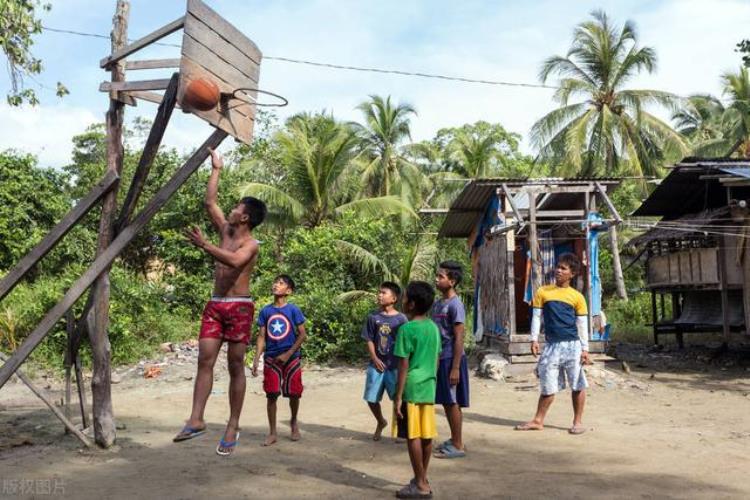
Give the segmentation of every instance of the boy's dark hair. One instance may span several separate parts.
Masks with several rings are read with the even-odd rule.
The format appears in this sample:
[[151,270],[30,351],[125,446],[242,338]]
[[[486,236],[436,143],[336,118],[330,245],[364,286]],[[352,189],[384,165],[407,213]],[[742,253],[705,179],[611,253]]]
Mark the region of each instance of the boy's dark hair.
[[295,283],[294,281],[289,275],[285,274],[280,274],[280,275],[275,276],[274,281],[282,280],[293,292],[295,289]]
[[433,288],[429,283],[422,281],[412,281],[407,285],[405,293],[408,301],[414,303],[414,308],[413,312],[417,314],[424,314],[428,312],[433,304],[435,295],[435,292]]
[[247,196],[241,199],[241,202],[244,206],[245,214],[248,214],[248,224],[250,229],[252,230],[263,222],[267,213],[267,208],[264,202],[256,198]]
[[439,268],[445,270],[447,275],[449,279],[453,280],[455,284],[454,286],[458,286],[461,281],[463,276],[463,272],[461,264],[457,262],[453,261],[444,261],[439,264]]
[[571,253],[562,253],[558,258],[557,264],[565,264],[571,271],[575,275],[579,274],[580,267],[580,263],[578,258],[575,254]]
[[400,286],[396,283],[391,281],[385,281],[380,284],[379,289],[388,289],[393,293],[398,301],[401,297],[401,290]]

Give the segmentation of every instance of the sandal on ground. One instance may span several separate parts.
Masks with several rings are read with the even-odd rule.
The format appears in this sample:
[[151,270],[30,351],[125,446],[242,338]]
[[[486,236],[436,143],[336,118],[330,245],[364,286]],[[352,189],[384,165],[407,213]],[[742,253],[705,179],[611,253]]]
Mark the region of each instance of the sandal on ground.
[[[216,448],[216,453],[221,456],[228,456],[232,454],[235,448],[239,441],[240,435],[239,429],[236,433],[235,440],[230,442],[226,441],[222,438]],[[222,451],[223,448],[227,451]]]
[[437,458],[451,459],[458,458],[462,458],[466,456],[466,452],[455,447],[452,442],[450,442],[433,454]]
[[186,426],[173,438],[173,442],[179,442],[192,439],[199,436],[204,434],[206,431],[206,427],[201,428]]
[[413,479],[409,484],[400,489],[396,494],[396,498],[419,499],[429,499],[433,497],[432,491],[425,493],[420,491]]

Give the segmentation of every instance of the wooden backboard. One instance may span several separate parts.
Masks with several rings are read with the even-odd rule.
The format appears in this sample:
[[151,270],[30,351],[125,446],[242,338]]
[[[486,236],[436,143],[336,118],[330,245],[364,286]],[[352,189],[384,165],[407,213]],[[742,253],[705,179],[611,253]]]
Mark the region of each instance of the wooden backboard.
[[[262,55],[256,45],[236,28],[199,0],[187,0],[187,11],[184,21],[184,32],[181,52],[178,100],[182,105],[183,111],[193,113],[245,143],[250,144],[252,136],[256,107],[245,102],[257,100],[257,92],[242,93],[243,100],[232,97],[232,93],[239,88],[248,88],[257,89]],[[200,77],[210,78],[220,87],[223,97],[216,110],[202,111],[186,107],[182,101],[184,91],[190,81]]]

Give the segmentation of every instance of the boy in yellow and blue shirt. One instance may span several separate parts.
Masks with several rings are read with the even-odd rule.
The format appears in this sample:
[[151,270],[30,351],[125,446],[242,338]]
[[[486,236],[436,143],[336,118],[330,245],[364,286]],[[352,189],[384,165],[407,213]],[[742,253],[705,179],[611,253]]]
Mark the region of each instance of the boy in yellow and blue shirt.
[[588,385],[582,365],[589,362],[588,343],[588,314],[586,302],[582,294],[570,285],[571,279],[578,273],[580,265],[576,255],[568,253],[559,257],[555,273],[555,284],[541,287],[536,291],[532,303],[533,309],[531,327],[531,350],[534,355],[539,355],[539,338],[542,316],[544,320],[545,346],[537,366],[541,392],[536,413],[532,420],[517,426],[515,430],[542,430],[545,417],[554,399],[554,394],[566,388],[566,379],[571,388],[574,412],[573,426],[569,428],[569,434],[581,434],[586,431],[582,423],[582,418],[586,396],[585,390]]

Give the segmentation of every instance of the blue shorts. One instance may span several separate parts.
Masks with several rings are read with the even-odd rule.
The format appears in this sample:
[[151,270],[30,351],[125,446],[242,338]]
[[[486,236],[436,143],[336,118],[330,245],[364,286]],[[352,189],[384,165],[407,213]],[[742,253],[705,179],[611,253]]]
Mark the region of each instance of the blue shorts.
[[469,380],[468,365],[465,353],[462,357],[459,369],[459,380],[456,386],[450,386],[450,374],[453,358],[440,359],[437,372],[437,382],[435,403],[445,405],[457,404],[463,408],[469,407]]
[[395,399],[397,382],[398,370],[394,369],[389,370],[387,369],[383,372],[379,372],[374,366],[368,365],[366,372],[366,378],[364,394],[365,401],[372,403],[379,403],[382,399],[384,391],[387,391],[388,395],[391,400]]

